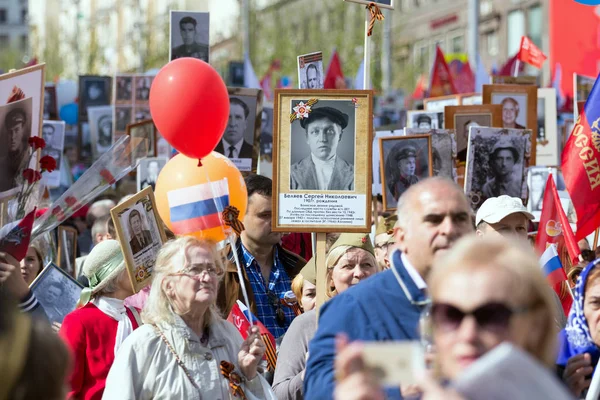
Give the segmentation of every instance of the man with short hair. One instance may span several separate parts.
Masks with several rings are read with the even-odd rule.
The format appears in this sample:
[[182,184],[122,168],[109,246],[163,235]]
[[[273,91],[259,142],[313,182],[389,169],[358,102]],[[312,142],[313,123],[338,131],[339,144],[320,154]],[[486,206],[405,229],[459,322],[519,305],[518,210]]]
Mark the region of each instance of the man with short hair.
[[231,159],[252,158],[253,154],[253,145],[245,141],[244,136],[247,128],[247,124],[250,110],[246,103],[240,99],[235,97],[229,97],[230,104],[229,121],[225,132],[222,139],[215,148],[215,151],[220,153]]
[[130,242],[129,242],[132,253],[134,255],[138,253],[144,249],[152,244],[152,237],[149,230],[143,229],[144,227],[140,212],[134,209],[129,214],[128,219],[130,238]]
[[506,97],[501,103],[503,108],[502,115],[503,124],[503,128],[524,129],[526,128],[516,122],[519,114],[520,108],[518,102],[514,98],[510,97]]
[[390,264],[389,255],[392,253],[395,243],[393,232],[397,221],[397,215],[393,215],[388,217],[378,225],[376,232],[374,245],[375,255],[378,263],[382,271],[390,268]]
[[509,138],[501,138],[496,143],[492,149],[489,159],[490,172],[494,175],[483,186],[482,191],[484,198],[497,197],[503,195],[507,195],[511,197],[520,197],[522,189],[520,184],[515,180],[514,173],[514,166],[519,160],[519,153],[517,149],[512,143]]
[[154,190],[155,186],[160,170],[158,161],[153,160],[148,162],[147,167],[147,174],[144,180],[140,184],[142,189],[149,186]]
[[172,49],[171,56],[171,60],[173,60],[184,57],[190,57],[202,60],[208,63],[209,59],[209,46],[206,44],[196,42],[197,29],[197,22],[193,17],[187,16],[180,20],[179,24],[181,37],[183,42],[183,44]]
[[5,166],[2,176],[4,179],[0,180],[0,192],[11,189],[16,186],[21,177],[21,172],[26,166],[28,157],[25,157],[27,148],[27,142],[30,133],[26,131],[28,126],[28,120],[26,111],[21,108],[14,108],[6,114],[4,121],[6,143],[2,147],[7,150],[3,154]]
[[[272,207],[272,180],[266,177],[252,174],[245,178],[248,195],[248,204],[246,214],[243,218],[245,228],[236,244],[236,249],[242,270],[244,285],[248,293],[251,311],[276,338],[282,336],[287,330],[295,315],[292,309],[283,305],[281,301],[282,296],[291,289],[291,282],[306,263],[304,259],[280,247],[281,233],[271,231]],[[217,304],[223,316],[227,316],[238,299],[244,302],[232,248],[229,254],[224,276],[218,292]]]
[[397,176],[397,180],[390,182],[389,187],[395,201],[397,201],[402,194],[412,185],[417,183],[419,179],[415,174],[416,168],[416,149],[411,145],[406,145],[399,143],[392,149],[391,154],[394,154],[397,168],[397,172],[393,173],[392,176]]
[[[305,399],[331,399],[334,387],[334,361],[336,354],[335,337],[343,332],[349,340],[380,341],[418,340],[418,326],[421,314],[430,301],[426,292],[426,282],[433,262],[448,250],[463,236],[473,231],[470,205],[461,188],[447,178],[435,177],[426,179],[412,186],[400,197],[397,207],[398,220],[394,232],[397,248],[390,256],[390,269],[377,274],[359,285],[355,286],[327,301],[321,308],[317,331],[309,346],[309,355],[305,376]],[[387,390],[388,399],[401,399],[400,391],[396,388]]]
[[322,83],[321,83],[319,71],[316,65],[314,64],[309,64],[306,69],[306,80],[308,89],[322,89],[323,87]]
[[309,156],[290,166],[290,190],[340,190],[345,191],[354,190],[354,171],[353,166],[343,159],[337,152],[344,130],[348,124],[349,116],[335,108],[326,106],[313,108],[308,117],[301,119],[299,123],[306,133],[306,141],[311,152]]
[[422,129],[431,129],[432,127],[432,121],[431,117],[425,114],[422,114],[417,117],[417,128]]
[[64,290],[59,282],[53,281],[47,289],[45,293],[45,296],[40,298],[42,304],[48,318],[51,323],[55,323],[56,322],[61,323],[64,316],[63,314],[65,311],[63,308],[61,311],[61,302],[60,300],[63,294]]

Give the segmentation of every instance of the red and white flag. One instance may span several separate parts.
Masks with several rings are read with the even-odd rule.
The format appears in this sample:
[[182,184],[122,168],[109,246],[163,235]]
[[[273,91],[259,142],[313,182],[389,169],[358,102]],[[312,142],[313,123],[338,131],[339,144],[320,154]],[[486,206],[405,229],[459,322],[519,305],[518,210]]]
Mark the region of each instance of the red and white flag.
[[531,65],[537,68],[541,68],[547,57],[534,43],[532,40],[525,36],[523,36],[521,42],[520,50],[518,54],[518,59],[523,62]]
[[18,262],[25,258],[30,241],[32,228],[35,214],[35,209],[22,219],[3,226],[0,230],[0,251],[7,253],[14,257]]

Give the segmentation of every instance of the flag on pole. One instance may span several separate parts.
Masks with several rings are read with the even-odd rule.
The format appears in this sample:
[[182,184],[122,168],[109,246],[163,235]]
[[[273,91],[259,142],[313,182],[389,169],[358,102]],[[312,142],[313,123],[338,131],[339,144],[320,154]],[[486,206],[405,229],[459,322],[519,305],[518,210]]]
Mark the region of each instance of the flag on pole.
[[481,59],[479,55],[477,57],[477,63],[475,79],[475,93],[482,93],[484,84],[490,84],[490,76],[487,72],[484,64]]
[[455,86],[451,72],[445,60],[444,54],[438,45],[436,48],[436,56],[432,68],[431,77],[429,87],[429,97],[438,97],[447,95],[458,94],[458,92]]
[[206,183],[184,188],[173,190],[167,193],[168,202],[170,210],[170,216],[173,232],[180,235],[216,228],[222,226],[222,212],[229,204],[229,196],[227,178],[218,181]]
[[576,240],[566,215],[562,207],[552,174],[549,174],[546,185],[543,201],[543,205],[536,240],[536,248],[539,254],[543,254],[549,245],[564,242],[570,257],[574,264],[577,262],[580,251]]
[[557,110],[561,110],[565,103],[565,98],[564,93],[561,86],[562,78],[562,68],[560,63],[557,63],[555,67],[554,78],[552,85],[553,88],[556,89],[557,97]]
[[584,108],[580,114],[563,150],[561,168],[565,182],[577,215],[577,224],[576,239],[580,240],[591,234],[600,224],[600,93],[600,87],[599,80],[596,80]]
[[[496,75],[499,76],[513,76],[516,66],[518,59],[518,53],[517,53],[506,62],[500,69]],[[524,68],[524,63],[519,63],[519,73],[523,72]]]
[[5,225],[0,230],[0,251],[9,254],[19,262],[25,258],[30,242],[35,213],[35,209],[21,219]]
[[425,75],[421,75],[418,80],[414,91],[411,96],[411,98],[416,100],[425,98],[428,83]]
[[552,243],[544,252],[541,257],[540,262],[543,271],[550,285],[553,286],[559,283],[568,280],[562,264],[559,257],[556,245]]
[[249,56],[246,54],[244,58],[244,86],[247,88],[257,89],[261,89],[261,86],[257,76],[251,63]]
[[541,68],[547,57],[535,44],[533,41],[526,36],[523,36],[521,42],[520,49],[518,55],[518,59],[523,62],[531,65],[537,68]]
[[325,76],[324,83],[324,89],[333,89],[340,88],[341,82],[344,82],[344,77],[339,56],[336,49],[334,51]]
[[444,54],[445,61],[448,65],[452,78],[453,82],[458,93],[473,93],[475,90],[475,75],[474,75],[469,62],[467,54],[463,53]]

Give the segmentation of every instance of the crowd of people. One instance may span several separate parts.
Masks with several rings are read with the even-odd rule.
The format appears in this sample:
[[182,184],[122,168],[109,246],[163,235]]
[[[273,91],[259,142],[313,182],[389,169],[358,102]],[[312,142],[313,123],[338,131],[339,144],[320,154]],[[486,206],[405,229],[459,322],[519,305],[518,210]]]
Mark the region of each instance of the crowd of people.
[[[110,212],[117,202],[104,198],[81,210],[67,222],[79,231],[78,281],[84,285],[78,304],[60,323],[49,324],[47,313],[29,287],[42,270],[53,243],[32,241],[22,261],[0,252],[0,399],[227,399],[467,399],[454,384],[472,365],[506,341],[524,352],[576,399],[585,396],[600,355],[600,263],[586,241],[580,244],[585,256],[579,265],[566,266],[575,297],[567,318],[560,299],[544,277],[528,234],[532,217],[520,200],[505,195],[489,198],[474,215],[462,189],[449,179],[433,177],[410,186],[399,198],[395,214],[386,216],[374,203],[373,233],[327,233],[325,304],[317,304],[317,265],[306,235],[271,232],[273,181],[257,174],[245,177],[249,203],[242,221],[245,228],[230,247],[168,232],[169,238],[156,257],[151,285],[134,294]],[[369,342],[421,341],[424,349],[423,365],[428,369],[415,383],[383,387],[377,372],[366,363],[364,349]],[[245,303],[244,289],[247,293],[249,310],[276,340],[276,364],[268,362],[269,344],[255,324],[243,332],[227,318],[239,301]],[[236,257],[241,263],[241,280],[236,264]],[[542,384],[534,381],[527,390]]]

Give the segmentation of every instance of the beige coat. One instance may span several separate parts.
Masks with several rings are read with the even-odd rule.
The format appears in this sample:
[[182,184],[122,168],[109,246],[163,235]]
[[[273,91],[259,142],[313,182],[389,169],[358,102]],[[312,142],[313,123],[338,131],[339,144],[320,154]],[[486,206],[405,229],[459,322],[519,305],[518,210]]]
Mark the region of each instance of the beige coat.
[[[160,323],[159,327],[192,376],[193,380],[201,389],[200,395],[176,361],[175,357],[151,325],[143,325],[132,333],[120,348],[107,378],[103,399],[117,400],[124,399],[140,400],[151,399],[199,399],[222,400],[234,398],[230,393],[227,379],[223,378],[220,372],[220,362],[224,360],[234,363],[238,373],[242,376],[237,363],[238,353],[242,343],[242,337],[232,324],[220,318],[210,326],[208,346],[204,347],[197,336],[180,317],[176,316],[175,324]],[[275,399],[269,386],[262,376],[258,375],[251,381],[246,381],[242,386],[248,399]]]

